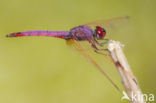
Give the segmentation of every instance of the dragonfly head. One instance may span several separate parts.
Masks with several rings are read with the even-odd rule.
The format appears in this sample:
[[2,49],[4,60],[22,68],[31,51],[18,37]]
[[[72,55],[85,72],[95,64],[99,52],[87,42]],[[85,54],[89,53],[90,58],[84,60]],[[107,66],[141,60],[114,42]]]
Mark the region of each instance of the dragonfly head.
[[103,40],[106,34],[106,30],[103,28],[99,26],[96,26],[96,28],[93,36],[97,38],[99,40]]

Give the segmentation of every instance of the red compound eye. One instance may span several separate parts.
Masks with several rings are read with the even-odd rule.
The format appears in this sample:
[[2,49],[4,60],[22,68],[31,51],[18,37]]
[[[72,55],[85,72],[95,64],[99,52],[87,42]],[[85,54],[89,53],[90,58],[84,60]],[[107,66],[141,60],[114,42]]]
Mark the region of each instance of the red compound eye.
[[106,33],[106,31],[102,28],[100,26],[96,26],[96,30],[95,30],[97,35],[99,39],[103,39],[105,37]]

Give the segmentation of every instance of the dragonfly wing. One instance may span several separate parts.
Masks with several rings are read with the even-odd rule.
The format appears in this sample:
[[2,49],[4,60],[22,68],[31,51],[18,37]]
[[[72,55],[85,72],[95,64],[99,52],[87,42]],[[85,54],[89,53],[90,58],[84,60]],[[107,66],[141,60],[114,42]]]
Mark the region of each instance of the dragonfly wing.
[[119,92],[120,90],[118,87],[112,80],[103,70],[96,62],[93,58],[85,48],[83,45],[82,45],[77,41],[73,39],[69,39],[71,40],[67,40],[67,45],[75,49],[76,49],[77,52],[78,50],[80,54],[84,57],[98,69],[111,83]]
[[96,26],[100,26],[106,29],[107,30],[113,30],[119,27],[121,26],[119,25],[122,25],[128,22],[129,21],[129,17],[127,16],[123,17],[119,17],[111,19],[105,20],[101,20],[87,23],[84,25],[89,26],[95,28]]

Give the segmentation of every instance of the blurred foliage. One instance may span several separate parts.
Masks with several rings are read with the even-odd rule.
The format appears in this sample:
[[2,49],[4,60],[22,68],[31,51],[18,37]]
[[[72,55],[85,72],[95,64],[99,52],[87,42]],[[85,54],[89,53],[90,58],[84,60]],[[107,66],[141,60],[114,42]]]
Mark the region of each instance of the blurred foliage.
[[[155,45],[156,43],[156,19],[155,21],[156,15],[155,11],[156,9],[156,0],[81,0],[10,0],[1,0],[0,3],[0,65],[0,103],[103,103],[107,102],[112,103],[121,103],[122,94],[118,93],[114,88],[95,68],[69,49],[66,45],[65,41],[60,39],[47,37],[36,37],[14,38],[5,38],[5,35],[9,33],[21,31],[36,30],[68,30],[77,25],[97,20],[109,19],[114,17],[125,16],[130,16],[131,19],[129,24],[117,31],[111,34],[106,37],[112,39],[121,41],[125,46],[125,53],[131,66],[133,71],[137,78],[144,93],[156,93],[156,83],[154,79],[156,78],[156,63],[155,65],[156,51]],[[115,67],[112,63],[107,62],[102,67],[120,87],[123,89],[120,79]],[[123,103],[129,103],[128,101],[124,100]]]

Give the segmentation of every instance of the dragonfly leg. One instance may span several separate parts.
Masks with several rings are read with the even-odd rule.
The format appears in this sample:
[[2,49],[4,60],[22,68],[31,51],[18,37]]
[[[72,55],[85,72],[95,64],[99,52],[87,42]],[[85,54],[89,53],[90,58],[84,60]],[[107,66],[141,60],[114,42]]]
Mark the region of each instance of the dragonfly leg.
[[94,38],[95,43],[102,47],[107,44],[108,44],[109,39],[104,39],[105,41],[101,43],[100,43]]
[[110,39],[105,38],[104,40],[108,42]]
[[105,41],[101,43],[98,43],[102,46],[103,46],[107,44],[108,44],[109,39],[104,39]]
[[103,47],[105,45],[109,43],[107,42],[103,42],[98,44]]
[[103,53],[96,50],[94,50],[96,53],[101,54],[107,56],[111,56],[109,54]]
[[94,38],[94,42],[100,46],[102,47],[104,46],[100,43]]
[[101,52],[101,51],[105,51],[109,52],[109,50],[107,49],[101,49],[97,47],[94,43],[90,42],[89,42],[92,47],[96,53],[101,54],[107,56],[111,56],[109,54]]

